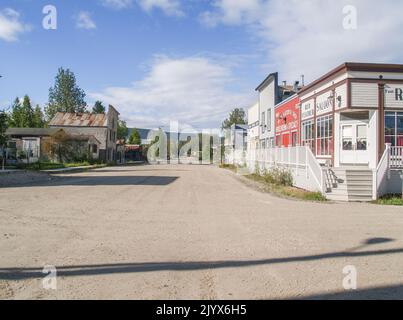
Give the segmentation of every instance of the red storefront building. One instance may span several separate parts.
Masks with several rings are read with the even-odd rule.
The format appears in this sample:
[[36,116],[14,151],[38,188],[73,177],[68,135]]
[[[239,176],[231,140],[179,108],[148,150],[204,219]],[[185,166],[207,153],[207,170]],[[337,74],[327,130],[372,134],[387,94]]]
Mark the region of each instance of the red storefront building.
[[300,97],[296,94],[283,101],[275,106],[275,117],[276,147],[284,147],[295,146],[300,143]]

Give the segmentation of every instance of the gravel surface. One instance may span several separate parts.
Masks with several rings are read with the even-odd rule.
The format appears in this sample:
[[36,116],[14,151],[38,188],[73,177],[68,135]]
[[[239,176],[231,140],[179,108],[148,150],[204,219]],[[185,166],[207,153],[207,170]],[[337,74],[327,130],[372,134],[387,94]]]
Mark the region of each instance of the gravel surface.
[[[301,298],[314,299],[363,298],[367,299],[382,298],[403,299],[403,210],[399,207],[384,207],[370,204],[348,203],[311,203],[278,198],[254,189],[240,181],[234,173],[211,166],[162,166],[153,166],[105,168],[88,172],[58,175],[59,179],[34,184],[0,189],[0,299],[119,299],[268,299]],[[358,291],[343,291],[343,268],[349,265],[355,266],[358,272]],[[44,265],[57,266],[57,290],[43,290]]]

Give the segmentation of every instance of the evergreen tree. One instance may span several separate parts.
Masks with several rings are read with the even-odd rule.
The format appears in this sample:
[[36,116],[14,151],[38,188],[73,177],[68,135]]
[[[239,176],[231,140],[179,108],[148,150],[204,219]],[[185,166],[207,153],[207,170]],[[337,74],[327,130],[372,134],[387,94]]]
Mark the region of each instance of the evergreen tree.
[[11,106],[10,121],[10,127],[23,127],[23,120],[22,107],[19,98],[17,97],[14,101],[12,107]]
[[102,114],[104,114],[106,112],[106,108],[105,107],[101,101],[96,101],[92,110],[93,113]]
[[33,123],[34,111],[32,107],[30,99],[28,95],[24,95],[23,102],[21,108],[21,122],[19,127],[28,128],[34,127]]
[[223,123],[222,124],[222,129],[228,129],[234,124],[238,124],[243,125],[241,124],[246,124],[246,118],[245,111],[241,108],[236,108],[232,110],[229,115],[229,118],[225,119]]
[[49,89],[49,101],[45,111],[48,120],[51,120],[57,112],[62,112],[79,113],[86,112],[87,105],[84,99],[86,95],[84,91],[78,86],[76,82],[76,78],[73,72],[68,69],[59,68],[58,73],[55,79],[55,86]]
[[32,126],[35,128],[43,128],[45,125],[44,115],[39,105],[36,105],[36,106],[33,113],[33,117]]
[[142,144],[141,143],[141,138],[139,133],[137,129],[135,128],[134,127],[131,131],[131,133],[129,139],[129,144],[138,145]]

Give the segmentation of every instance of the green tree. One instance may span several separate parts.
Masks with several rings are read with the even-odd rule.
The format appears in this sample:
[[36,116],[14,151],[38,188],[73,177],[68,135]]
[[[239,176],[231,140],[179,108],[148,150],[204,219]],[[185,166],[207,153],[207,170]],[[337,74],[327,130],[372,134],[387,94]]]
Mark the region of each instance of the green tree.
[[35,127],[34,123],[35,113],[34,109],[32,108],[31,101],[28,95],[25,95],[21,104],[20,98],[16,98],[12,106],[12,109],[10,115],[10,126],[13,127],[24,128]]
[[106,112],[106,108],[105,107],[101,101],[96,101],[92,110],[93,113],[102,114],[104,114]]
[[59,68],[58,73],[55,79],[55,86],[49,89],[49,99],[47,107],[45,108],[45,112],[48,120],[51,120],[57,112],[62,112],[79,113],[86,112],[87,105],[84,99],[86,95],[84,91],[77,85],[76,78],[73,72],[68,69]]
[[14,101],[11,108],[10,119],[10,126],[13,127],[22,127],[23,122],[22,107],[19,98],[17,97]]
[[44,115],[39,105],[36,105],[36,106],[33,113],[32,127],[37,128],[43,128],[45,125]]
[[0,148],[1,152],[0,155],[2,159],[2,170],[4,170],[5,164],[5,151],[8,139],[8,137],[6,133],[8,126],[8,116],[6,112],[2,111],[0,111]]
[[141,138],[139,133],[137,129],[135,128],[134,127],[131,131],[131,133],[129,139],[129,144],[138,145],[142,144],[141,143]]
[[28,128],[33,127],[33,123],[34,111],[32,107],[30,99],[28,95],[25,95],[23,99],[23,102],[21,108],[22,121],[20,126],[18,127]]
[[222,129],[228,129],[234,124],[246,124],[246,116],[245,111],[241,108],[236,108],[232,110],[229,115],[229,118],[225,119],[223,123],[222,124]]
[[126,122],[122,120],[118,120],[117,137],[119,140],[124,139],[126,141],[127,136],[129,131],[127,127]]

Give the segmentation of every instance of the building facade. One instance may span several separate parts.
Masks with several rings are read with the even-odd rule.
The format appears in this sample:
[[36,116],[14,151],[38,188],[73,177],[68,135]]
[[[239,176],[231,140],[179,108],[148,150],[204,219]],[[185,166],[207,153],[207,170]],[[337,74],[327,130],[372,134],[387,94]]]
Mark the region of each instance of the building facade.
[[390,143],[392,147],[403,146],[403,65],[356,63],[344,63],[302,89],[299,94],[301,102],[301,144],[310,146],[320,163],[336,167],[351,166],[360,166],[375,169],[385,150],[385,143]]
[[296,146],[300,144],[300,101],[298,95],[294,93],[294,95],[280,103],[275,106],[275,123],[276,147],[283,147]]
[[93,136],[100,142],[99,151],[99,160],[108,162],[117,160],[117,132],[119,113],[114,107],[110,105],[107,114],[81,113],[68,113],[58,112],[49,124],[49,128],[63,129],[67,134],[76,136],[83,135]]
[[34,163],[38,161],[51,161],[66,162],[82,160],[98,159],[101,142],[92,135],[74,134],[68,134],[64,129],[56,128],[8,128],[7,133],[10,139],[6,151],[6,159],[8,164],[27,163]]
[[259,110],[260,112],[259,106],[259,102],[257,102],[249,108],[247,112],[248,114],[248,121],[247,142],[247,147],[248,151],[253,151],[259,148],[260,142],[260,125]]
[[274,106],[281,101],[280,96],[278,82],[278,73],[271,73],[256,89],[259,96],[258,100],[259,110],[259,131],[260,147],[264,149],[265,148],[274,147],[275,132],[275,128],[274,124],[275,120],[274,113]]

